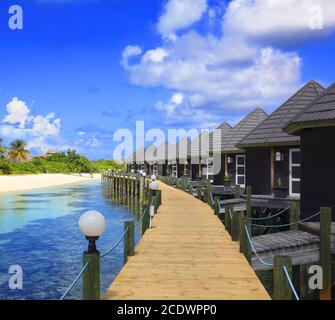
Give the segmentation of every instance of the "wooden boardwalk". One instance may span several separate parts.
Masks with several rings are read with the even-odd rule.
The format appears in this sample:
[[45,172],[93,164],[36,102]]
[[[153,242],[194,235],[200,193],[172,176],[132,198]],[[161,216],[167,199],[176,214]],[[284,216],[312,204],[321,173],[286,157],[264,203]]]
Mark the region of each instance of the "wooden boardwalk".
[[160,187],[162,191],[162,204],[153,221],[153,228],[146,231],[135,251],[135,256],[130,257],[128,261],[107,291],[105,298],[115,300],[124,299],[155,300],[159,299],[178,300],[183,299],[187,300],[191,299],[204,300],[215,299],[236,300],[234,299],[252,300],[271,299],[244,256],[240,253],[238,244],[233,242],[221,223],[209,206],[184,192],[168,186],[160,182]]

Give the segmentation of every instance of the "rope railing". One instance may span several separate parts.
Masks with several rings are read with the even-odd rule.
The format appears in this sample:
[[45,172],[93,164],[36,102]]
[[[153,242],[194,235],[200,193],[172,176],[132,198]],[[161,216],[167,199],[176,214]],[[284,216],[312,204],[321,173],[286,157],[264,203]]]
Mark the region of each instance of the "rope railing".
[[243,226],[245,227],[245,229],[248,241],[250,245],[253,252],[258,260],[263,264],[267,266],[271,266],[271,267],[275,265],[272,263],[265,262],[262,258],[260,258],[255,248],[250,235],[248,230],[247,226]]
[[[60,299],[61,300],[63,300],[73,288],[76,284],[89,264],[89,262],[87,262],[82,269],[75,279],[65,292]],[[129,230],[129,227],[127,227],[124,231],[123,235],[121,237],[112,248],[102,255],[101,254],[100,259],[104,258],[105,257],[115,250],[124,238]]]
[[126,235],[129,229],[129,227],[127,227],[124,231],[123,235],[121,237],[115,245],[109,250],[104,254],[100,256],[100,260],[101,259],[105,257],[115,250],[124,238]]
[[283,270],[286,276],[288,282],[295,297],[295,299],[299,301],[300,299],[295,288],[293,284],[292,279],[291,279],[286,266],[283,266]]
[[244,216],[243,219],[245,220],[256,221],[260,221],[269,220],[279,216],[286,212],[288,211],[286,210],[290,209],[290,207],[289,205],[288,207],[275,214],[270,216],[257,218]]
[[145,207],[141,216],[139,220],[135,225],[137,227],[140,225],[146,213],[147,209],[147,207]]
[[267,225],[251,224],[252,227],[261,228],[278,228],[287,227],[300,223],[305,222],[319,215],[320,213],[320,211],[308,217],[300,220],[285,224],[275,225]]
[[89,264],[89,262],[87,262],[79,273],[75,279],[72,283],[67,289],[59,300],[64,300],[64,299],[73,288],[81,277],[84,272],[88,266]]

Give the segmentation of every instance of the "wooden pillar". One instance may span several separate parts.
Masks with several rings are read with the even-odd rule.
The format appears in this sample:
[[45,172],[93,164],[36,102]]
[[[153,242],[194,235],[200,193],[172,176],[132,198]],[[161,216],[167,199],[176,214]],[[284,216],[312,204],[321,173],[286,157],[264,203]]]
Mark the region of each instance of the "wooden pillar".
[[142,235],[144,234],[146,230],[150,227],[150,207],[149,205],[145,205],[145,213],[143,217],[141,225],[142,229]]
[[220,199],[219,196],[215,196],[214,201],[214,214],[218,216],[220,215],[220,208],[219,203]]
[[331,225],[332,213],[331,208],[326,207],[322,207],[320,215],[320,264],[322,268],[323,274],[323,288],[320,292],[320,300],[331,300],[332,296],[331,268],[331,260],[332,256],[331,249]]
[[100,254],[98,251],[94,253],[83,253],[83,266],[89,263],[84,272],[83,273],[83,300],[100,300]]
[[129,256],[133,256],[134,254],[134,221],[125,221],[124,224],[124,233],[127,228],[128,228],[128,230],[124,238],[124,264],[126,263]]
[[240,185],[236,185],[235,188],[235,197],[236,199],[240,199],[241,195],[240,194]]
[[252,198],[251,200],[252,194],[252,188],[249,186],[247,186],[246,191],[246,216],[249,218],[253,217],[252,216],[252,211],[251,213],[252,207]]
[[240,227],[241,225],[240,234],[240,252],[242,252],[245,256],[250,265],[251,265],[252,254],[252,250],[248,236],[246,230],[247,229],[251,239],[252,237],[251,226],[251,222],[252,221],[243,219],[241,222]]
[[275,186],[275,156],[274,147],[271,147],[271,154],[270,158],[271,157],[270,161],[271,161],[270,167],[271,177],[271,192],[272,192]]
[[[292,223],[299,221],[300,217],[300,211],[299,204],[297,201],[293,201],[291,204],[290,211],[290,223]],[[299,231],[299,225],[296,223],[292,225],[291,226],[291,230]]]
[[234,212],[233,206],[231,207],[232,213],[232,220],[231,233],[232,239],[233,241],[237,241],[239,240],[240,226],[239,221],[241,214],[240,216],[240,212]]
[[293,294],[288,280],[286,275],[284,271],[284,266],[286,268],[291,279],[292,279],[292,258],[288,256],[276,256],[274,259],[274,273],[273,278],[274,284],[273,282],[274,294],[274,300],[292,300]]

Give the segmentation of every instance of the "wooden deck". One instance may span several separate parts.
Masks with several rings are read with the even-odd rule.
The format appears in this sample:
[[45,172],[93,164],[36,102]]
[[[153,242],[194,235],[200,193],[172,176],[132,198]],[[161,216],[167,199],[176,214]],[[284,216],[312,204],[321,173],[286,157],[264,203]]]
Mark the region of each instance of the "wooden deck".
[[252,300],[271,299],[245,258],[239,251],[238,243],[233,242],[221,223],[209,206],[184,192],[160,183],[163,197],[163,203],[153,221],[153,228],[146,231],[135,251],[135,256],[131,257],[108,289],[105,298],[113,300],[125,299],[156,300],[160,299],[177,300],[183,299],[187,300],[194,299],[204,300],[215,299],[236,300],[234,299]]

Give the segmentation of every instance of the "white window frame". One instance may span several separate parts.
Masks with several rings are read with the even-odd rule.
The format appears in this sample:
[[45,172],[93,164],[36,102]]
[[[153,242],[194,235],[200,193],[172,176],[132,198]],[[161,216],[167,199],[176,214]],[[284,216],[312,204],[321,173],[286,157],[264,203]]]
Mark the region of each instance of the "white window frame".
[[[236,185],[240,185],[240,187],[245,188],[246,176],[246,156],[244,155],[236,155],[236,160],[235,158],[236,164]],[[244,167],[244,175],[238,174],[238,168],[240,167]],[[240,177],[244,177],[244,184],[242,185],[238,183],[238,178]],[[239,165],[238,162],[238,158],[243,158],[244,160],[244,165]]]
[[[206,178],[207,180],[211,180],[209,179],[210,175],[212,177],[211,181],[213,181],[213,174],[214,162],[214,158],[212,157],[206,159],[206,173],[205,171]],[[212,165],[209,165],[210,160],[212,163]]]
[[299,178],[293,178],[292,175],[292,168],[295,167],[301,167],[301,163],[297,164],[293,164],[292,161],[292,153],[295,152],[300,152],[300,156],[301,154],[301,149],[297,148],[295,149],[289,149],[289,193],[290,197],[300,197],[300,193],[293,193],[293,189],[292,186],[293,182],[297,182],[301,183],[301,177]]
[[177,178],[178,176],[178,165],[177,161],[173,161],[172,164],[172,177],[173,177]]
[[153,166],[153,175],[159,176],[158,175],[158,163],[154,163]]

